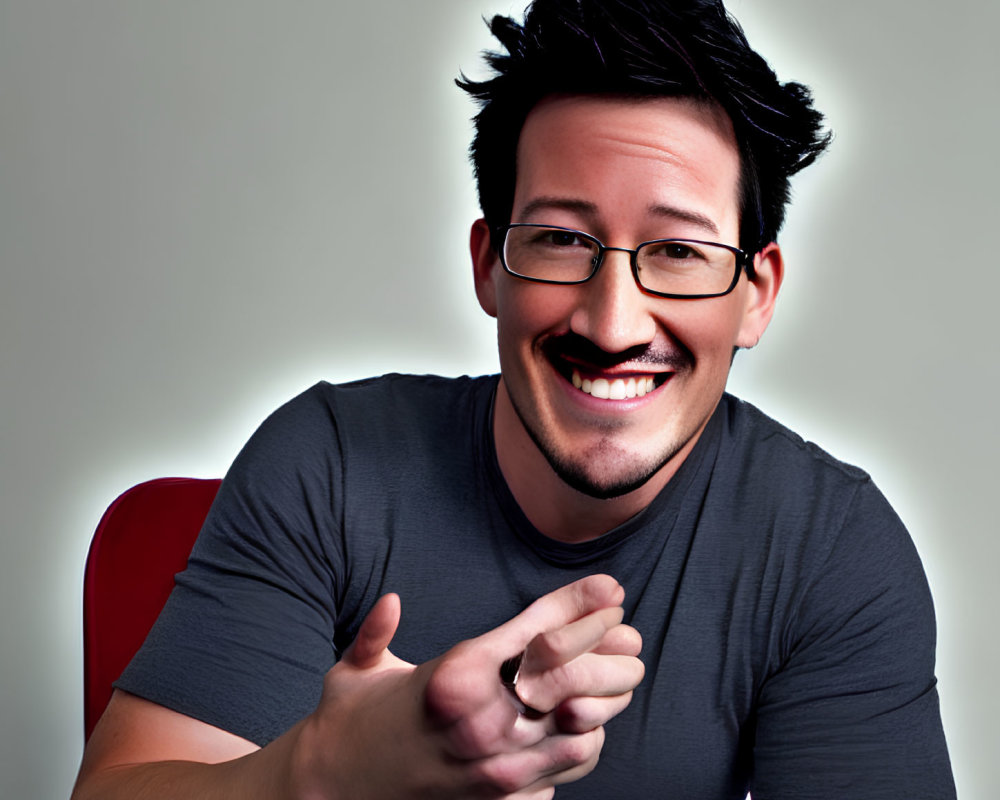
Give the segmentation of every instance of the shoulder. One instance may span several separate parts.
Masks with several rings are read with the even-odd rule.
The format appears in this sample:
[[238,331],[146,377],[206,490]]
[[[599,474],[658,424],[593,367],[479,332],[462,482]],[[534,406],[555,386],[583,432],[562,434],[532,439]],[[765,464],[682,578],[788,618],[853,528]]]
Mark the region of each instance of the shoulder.
[[496,383],[495,376],[446,378],[432,375],[388,375],[339,385],[319,384],[312,390],[322,402],[327,413],[334,421],[341,446],[347,450],[359,445],[368,450],[404,448],[409,443],[422,447],[460,437],[467,443],[475,438],[470,426],[482,424],[485,419]]
[[488,422],[490,402],[497,381],[493,376],[448,378],[436,376],[391,374],[343,384],[320,382],[277,409],[260,426],[235,460],[225,482],[242,484],[244,488],[295,493],[305,487],[321,499],[336,491],[339,497],[350,487],[383,485],[395,480],[412,480],[418,472],[435,471],[442,474],[468,469]]
[[367,415],[396,414],[437,416],[454,412],[456,407],[480,401],[484,395],[491,396],[496,383],[496,376],[476,377],[465,376],[453,378],[431,375],[410,375],[394,373],[342,384],[319,383],[305,394],[314,396],[330,407],[346,413]]
[[[910,537],[904,525],[866,471],[839,460],[814,443],[809,442],[749,404],[727,395],[724,399],[725,427],[716,470],[729,490],[731,513],[744,520],[743,531],[753,531],[750,542],[758,544],[766,542],[768,552],[787,568],[792,564],[806,586],[818,580],[820,575],[837,575],[851,585],[866,577],[874,587],[898,580],[924,582],[922,567]],[[879,572],[890,564],[892,569]]]
[[761,547],[766,556],[765,577],[775,585],[794,586],[788,599],[798,625],[819,630],[864,619],[874,626],[905,619],[925,637],[933,639],[933,613],[923,567],[911,538],[895,511],[865,471],[843,462],[789,430],[747,403],[726,397],[727,430],[719,460],[734,489],[731,503],[745,522],[739,533],[747,548]]
[[804,439],[748,403],[727,395],[723,399],[723,431],[715,469],[733,496],[732,504],[742,513],[755,512],[766,517],[790,523],[793,528],[805,528],[814,535],[819,531],[836,531],[841,527],[850,506],[862,498],[882,498],[866,471],[838,459],[817,445]]
[[871,479],[864,470],[841,461],[816,444],[807,441],[751,404],[727,394],[721,403],[724,420],[724,455],[740,464],[753,463],[757,471],[770,469],[787,472],[792,476],[807,477],[822,475],[829,479],[849,483],[865,482]]
[[422,425],[434,425],[455,418],[455,414],[470,413],[488,401],[496,381],[495,377],[469,377],[449,378],[431,375],[386,374],[382,376],[338,384],[322,381],[293,398],[269,415],[254,434],[250,444],[278,450],[312,450],[319,446],[328,446],[357,430],[368,441],[400,428],[410,430]]

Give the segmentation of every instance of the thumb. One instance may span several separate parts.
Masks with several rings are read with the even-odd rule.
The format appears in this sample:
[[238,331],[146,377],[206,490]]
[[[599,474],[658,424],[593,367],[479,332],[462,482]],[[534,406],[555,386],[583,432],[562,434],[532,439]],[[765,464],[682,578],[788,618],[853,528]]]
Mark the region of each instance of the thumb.
[[359,669],[363,669],[375,667],[387,651],[399,624],[401,612],[401,602],[398,594],[390,593],[381,596],[364,620],[354,641],[346,651],[341,662]]

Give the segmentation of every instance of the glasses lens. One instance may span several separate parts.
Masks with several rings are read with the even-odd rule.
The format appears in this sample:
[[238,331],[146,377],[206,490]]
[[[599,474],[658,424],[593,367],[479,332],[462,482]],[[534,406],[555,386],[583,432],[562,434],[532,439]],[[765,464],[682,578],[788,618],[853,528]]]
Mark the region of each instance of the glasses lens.
[[581,232],[545,226],[519,225],[508,229],[504,245],[504,261],[509,271],[521,276],[547,281],[566,283],[584,281],[591,275],[599,250],[597,242]]
[[638,251],[636,260],[640,285],[651,291],[679,295],[708,295],[725,293],[732,287],[737,268],[737,254],[722,245],[680,240],[663,240],[644,244]]

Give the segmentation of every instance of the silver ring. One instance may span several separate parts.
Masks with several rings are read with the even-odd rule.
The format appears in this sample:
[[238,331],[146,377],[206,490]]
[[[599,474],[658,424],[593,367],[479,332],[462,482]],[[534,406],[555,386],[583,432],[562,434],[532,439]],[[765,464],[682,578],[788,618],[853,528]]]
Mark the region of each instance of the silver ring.
[[544,713],[525,704],[518,694],[516,688],[520,672],[520,668],[524,655],[523,651],[517,655],[506,660],[501,664],[499,673],[502,684],[509,691],[512,700],[519,714],[532,719],[537,719],[543,717]]

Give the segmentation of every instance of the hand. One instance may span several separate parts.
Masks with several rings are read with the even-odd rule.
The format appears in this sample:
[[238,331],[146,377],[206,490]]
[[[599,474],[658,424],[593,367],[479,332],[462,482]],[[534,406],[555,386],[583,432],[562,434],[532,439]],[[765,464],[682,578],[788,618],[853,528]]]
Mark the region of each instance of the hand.
[[[387,650],[399,622],[400,604],[397,595],[384,595],[366,618],[353,645],[326,677],[323,699],[302,729],[296,781],[308,797],[551,797],[555,785],[580,778],[595,767],[604,738],[603,724],[625,708],[644,671],[637,656],[642,643],[636,630],[621,624],[623,589],[609,576],[592,576],[545,595],[512,620],[475,639],[463,642],[439,658],[415,668]],[[501,663],[523,651],[517,692],[523,702],[542,713],[529,716],[518,714],[518,703],[498,677]]]

